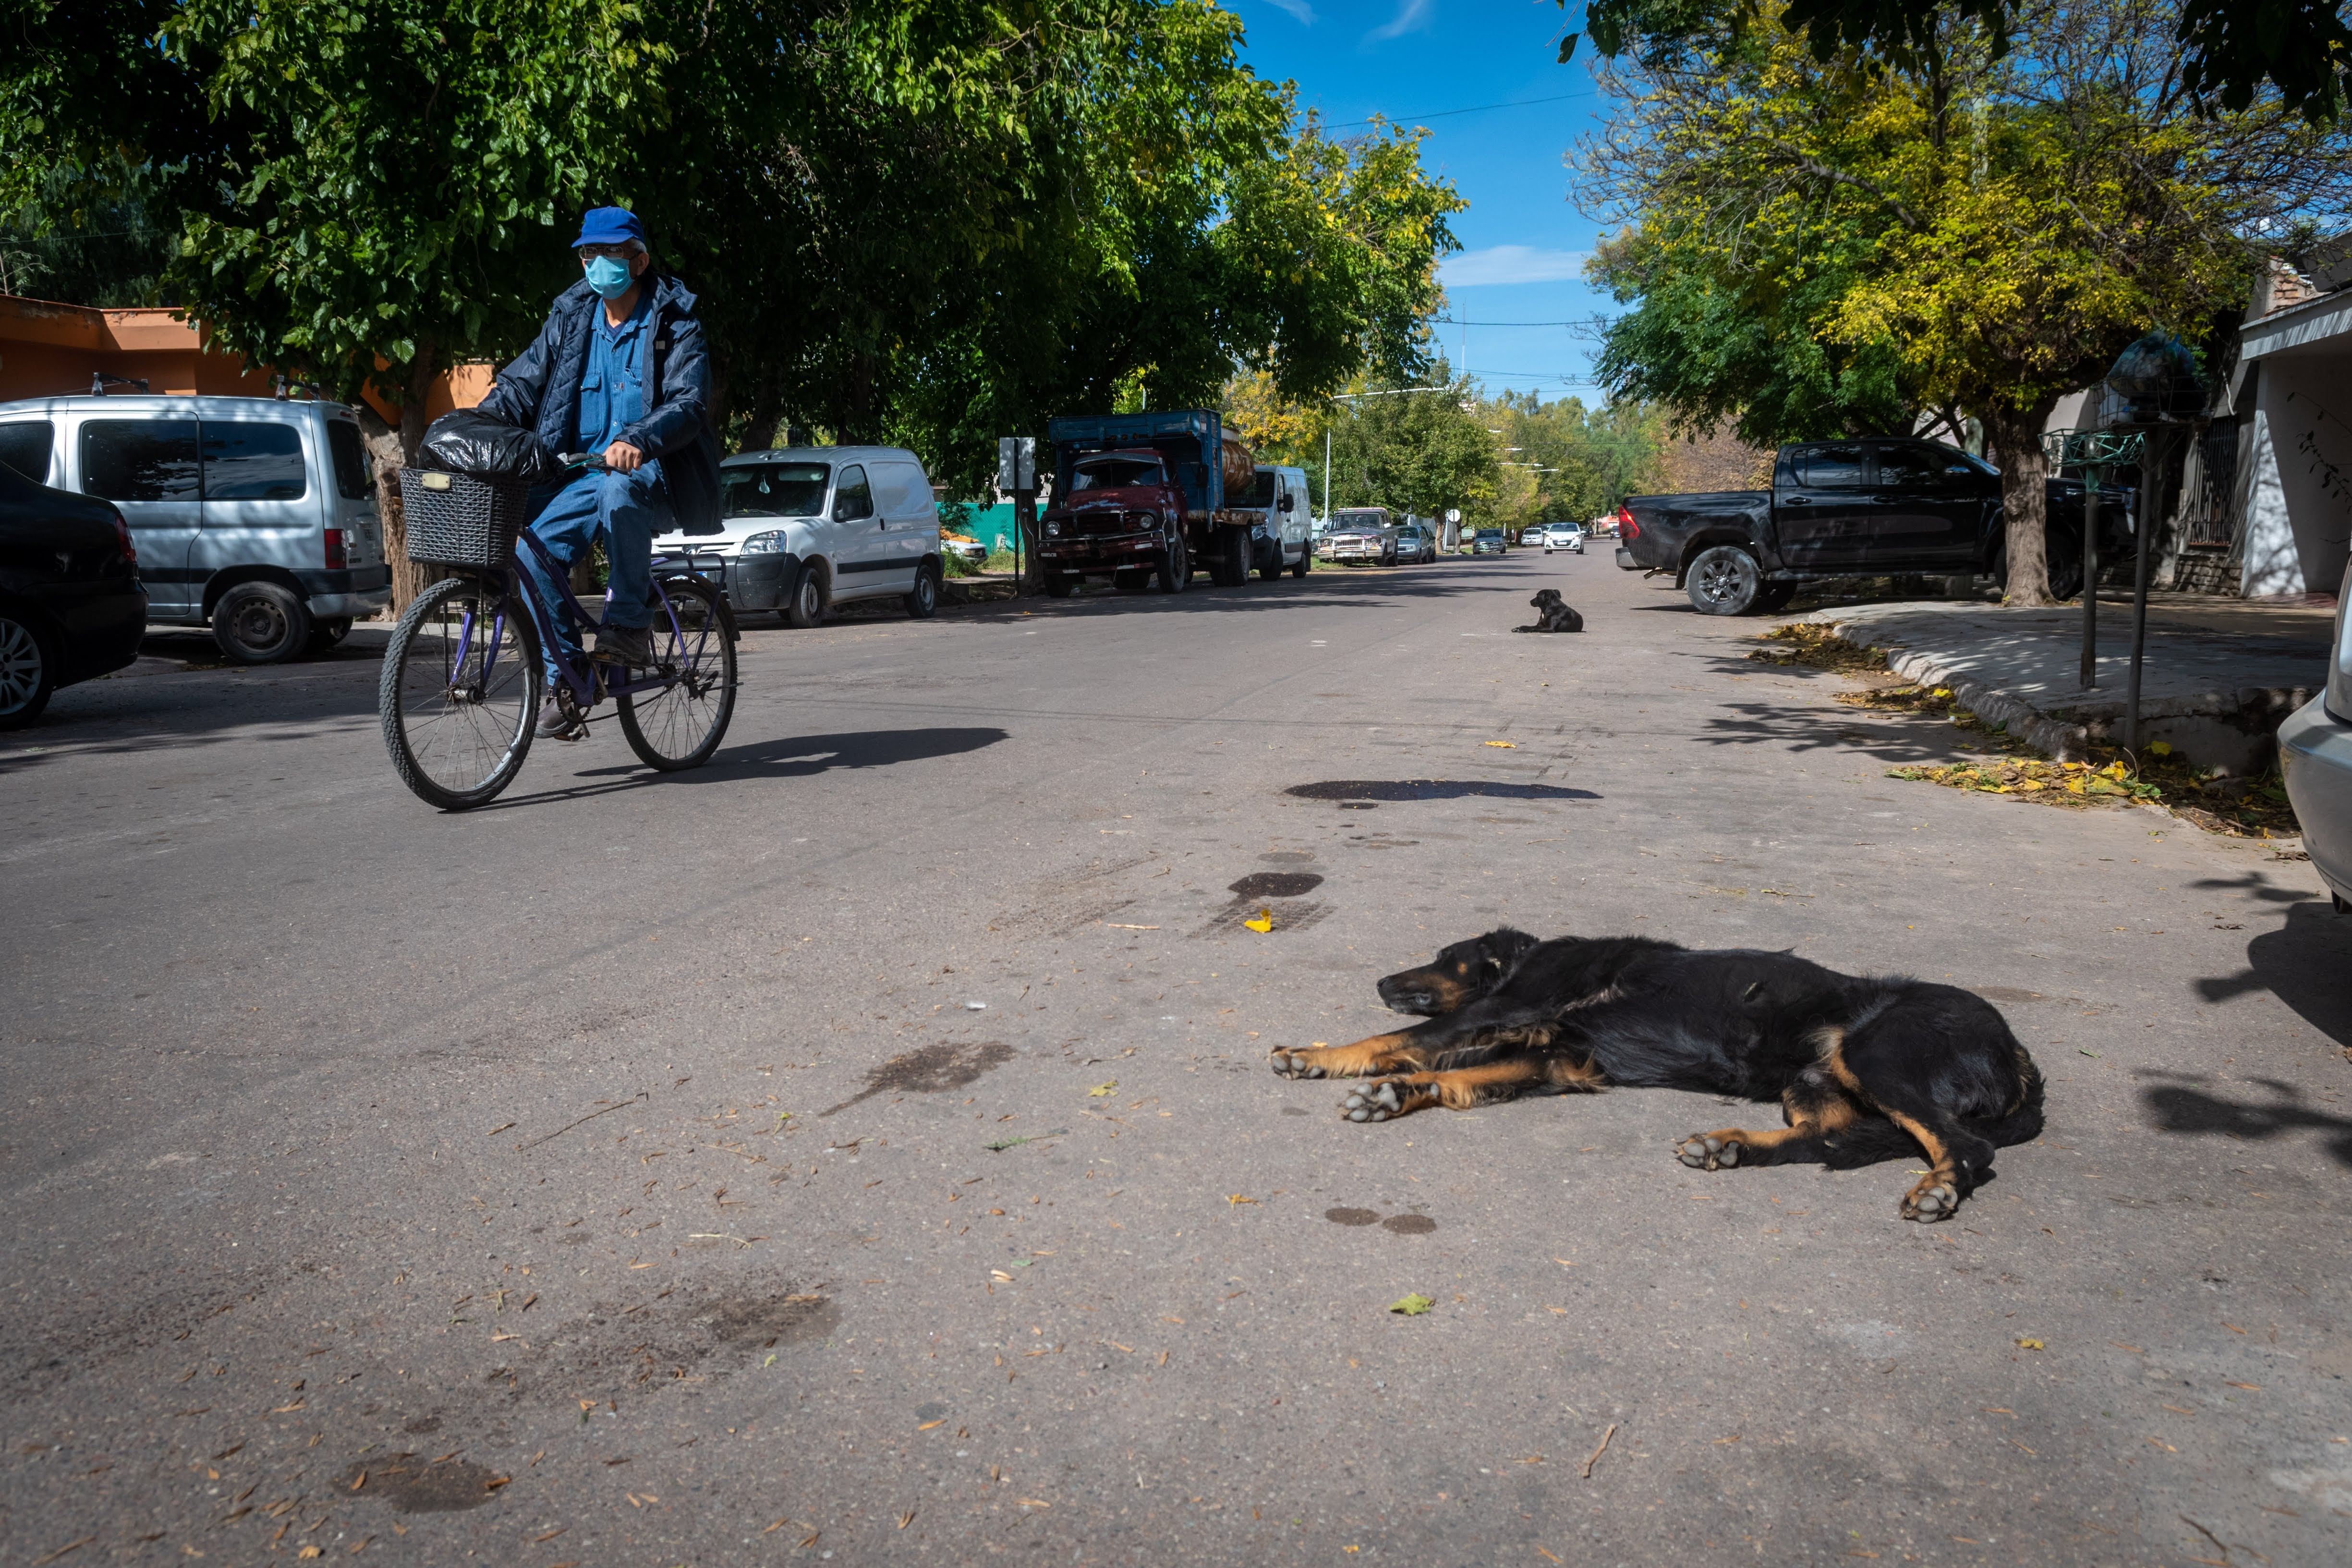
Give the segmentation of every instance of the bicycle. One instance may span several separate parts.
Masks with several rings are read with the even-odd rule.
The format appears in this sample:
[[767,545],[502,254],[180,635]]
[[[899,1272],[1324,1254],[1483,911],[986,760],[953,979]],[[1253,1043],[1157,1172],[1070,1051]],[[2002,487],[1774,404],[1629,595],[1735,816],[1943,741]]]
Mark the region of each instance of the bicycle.
[[[649,768],[670,773],[701,765],[716,752],[731,719],[738,682],[734,618],[719,591],[692,570],[656,553],[652,565],[660,610],[652,626],[652,664],[630,668],[566,651],[522,567],[521,551],[533,551],[579,629],[596,626],[569,586],[568,572],[521,523],[521,488],[409,468],[401,473],[411,537],[410,557],[453,570],[409,604],[385,649],[379,690],[382,728],[395,770],[415,795],[442,810],[461,811],[487,805],[512,783],[531,746],[545,679],[541,649],[553,647],[559,680],[552,697],[562,711],[585,729],[591,712],[609,695],[630,748]],[[591,466],[584,454],[559,458],[570,469]]]

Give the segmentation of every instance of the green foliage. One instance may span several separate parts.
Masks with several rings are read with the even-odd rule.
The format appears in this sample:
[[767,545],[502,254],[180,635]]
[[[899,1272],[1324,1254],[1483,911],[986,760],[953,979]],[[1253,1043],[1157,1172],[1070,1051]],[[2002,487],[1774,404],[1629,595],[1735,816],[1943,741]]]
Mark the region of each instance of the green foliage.
[[544,0],[186,0],[163,31],[172,56],[191,65],[210,60],[205,91],[223,143],[217,162],[227,196],[190,216],[172,285],[223,343],[257,361],[298,367],[332,395],[351,401],[372,380],[394,405],[419,401],[433,374],[453,363],[520,346],[543,319],[549,295],[577,272],[563,247],[580,208],[607,195],[607,168],[629,164],[665,117],[661,70],[672,53],[647,32],[642,9],[623,0],[565,5]]
[[178,203],[170,180],[150,164],[131,163],[121,153],[108,153],[88,168],[51,165],[37,196],[0,221],[0,291],[107,308],[144,307],[174,302],[162,278],[179,247]]
[[1381,504],[1397,512],[1433,517],[1453,507],[1464,508],[1466,521],[1491,513],[1504,494],[1500,444],[1479,416],[1475,390],[1466,377],[1454,377],[1442,361],[1418,384],[1430,391],[1359,396],[1332,426],[1330,508]]
[[[1934,57],[1954,22],[1979,24],[1996,58],[2006,53],[2013,34],[2046,7],[2047,0],[1789,0],[1784,12],[1769,0],[1587,0],[1584,33],[1605,58],[1638,50],[1648,64],[1674,47],[1694,44],[1708,48],[1759,26],[1769,32],[1778,19],[1810,37],[1812,55],[1822,63],[1846,54],[1867,53],[1907,70]],[[2189,0],[2169,21],[2170,46],[2179,61],[2180,87],[2205,109],[2240,112],[2271,96],[2314,124],[2334,122],[2345,108],[2344,72],[2352,66],[2352,29],[2347,29],[2340,0]],[[1559,59],[1570,59],[1581,35],[1569,32],[1559,44]]]

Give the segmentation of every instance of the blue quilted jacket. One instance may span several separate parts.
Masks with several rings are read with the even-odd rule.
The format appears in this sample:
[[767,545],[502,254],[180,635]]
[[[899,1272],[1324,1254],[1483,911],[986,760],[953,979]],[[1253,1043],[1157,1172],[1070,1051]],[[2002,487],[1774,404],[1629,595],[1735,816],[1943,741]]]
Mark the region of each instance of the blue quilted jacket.
[[[625,429],[621,438],[660,462],[671,505],[682,531],[690,535],[721,531],[719,488],[719,444],[709,416],[709,360],[693,294],[675,277],[665,275],[654,280],[655,374],[648,376],[649,405],[645,416]],[[603,303],[583,279],[559,296],[540,335],[527,350],[499,372],[495,386],[479,409],[492,418],[533,429],[551,452],[563,452],[574,439],[581,385],[588,357],[594,316]]]

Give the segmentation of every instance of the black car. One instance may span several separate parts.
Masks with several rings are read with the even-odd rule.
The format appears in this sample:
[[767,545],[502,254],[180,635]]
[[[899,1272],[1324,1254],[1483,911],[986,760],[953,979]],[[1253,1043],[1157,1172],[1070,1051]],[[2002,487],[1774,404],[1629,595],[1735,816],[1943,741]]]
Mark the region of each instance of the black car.
[[137,575],[136,553],[123,516],[104,500],[45,487],[0,460],[0,731],[25,726],[38,718],[54,689],[121,668],[136,658],[146,623],[147,597]]

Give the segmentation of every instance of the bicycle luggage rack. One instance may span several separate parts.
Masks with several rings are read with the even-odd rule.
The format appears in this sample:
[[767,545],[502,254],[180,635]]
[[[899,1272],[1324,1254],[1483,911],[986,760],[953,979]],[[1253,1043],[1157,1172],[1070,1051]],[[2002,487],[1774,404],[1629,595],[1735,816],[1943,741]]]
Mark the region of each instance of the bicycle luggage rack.
[[497,572],[506,569],[529,513],[529,486],[520,482],[416,468],[402,468],[400,478],[407,558],[414,563]]

